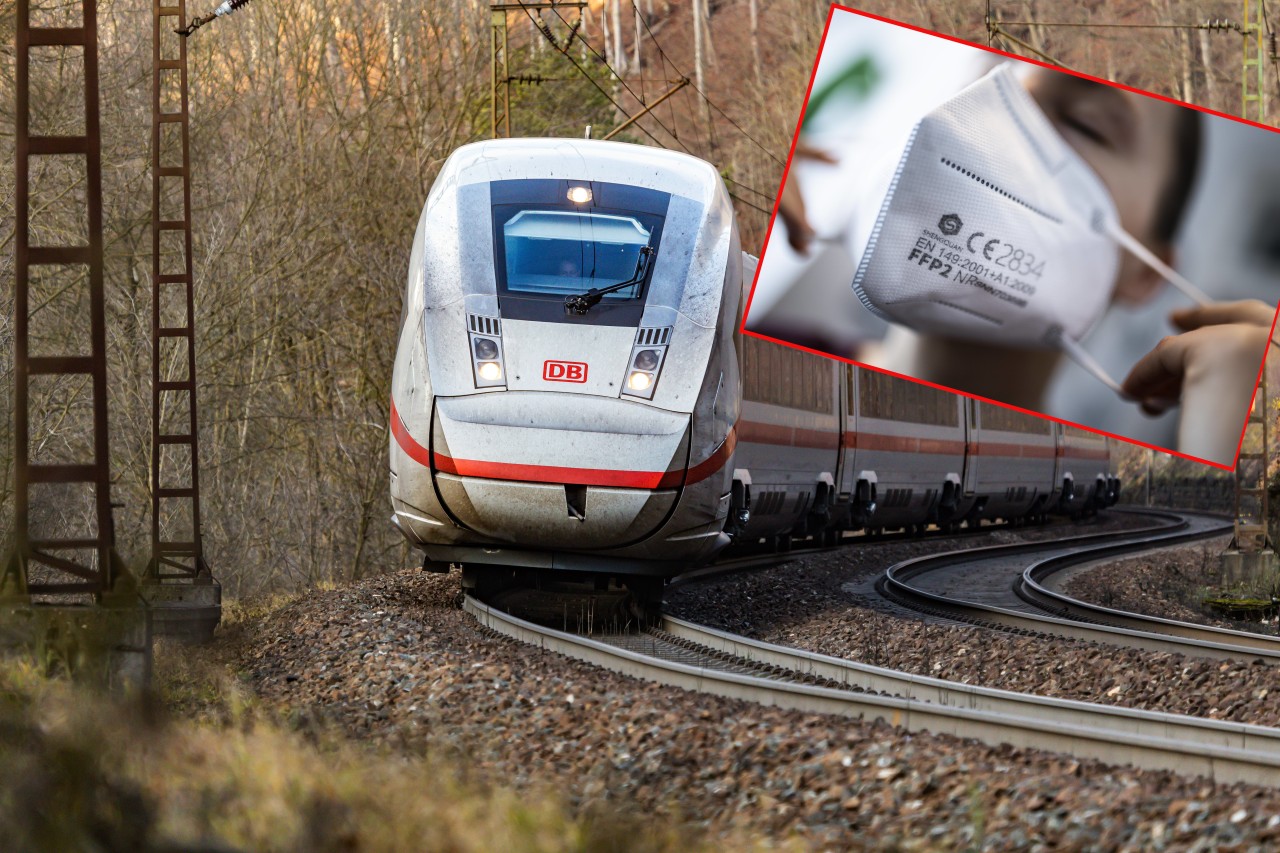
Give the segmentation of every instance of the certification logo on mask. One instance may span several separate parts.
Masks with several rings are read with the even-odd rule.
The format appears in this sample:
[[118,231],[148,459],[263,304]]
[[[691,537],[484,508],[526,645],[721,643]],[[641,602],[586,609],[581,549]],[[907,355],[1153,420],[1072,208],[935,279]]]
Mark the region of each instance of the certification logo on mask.
[[957,214],[945,214],[939,221],[938,227],[941,232],[946,235],[951,236],[958,234],[963,226],[963,223]]

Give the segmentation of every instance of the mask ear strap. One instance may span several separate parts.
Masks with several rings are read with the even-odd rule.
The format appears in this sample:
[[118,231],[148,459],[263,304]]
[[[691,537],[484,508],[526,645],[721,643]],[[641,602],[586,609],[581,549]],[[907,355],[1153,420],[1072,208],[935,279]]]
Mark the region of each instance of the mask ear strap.
[[1212,301],[1202,291],[1153,253],[1143,244],[1117,225],[1109,222],[1106,226],[1109,235],[1128,251],[1137,257],[1157,272],[1189,298],[1201,305],[1208,305]]
[[1059,332],[1057,336],[1057,342],[1063,352],[1085,370],[1125,400],[1133,400],[1130,396],[1124,392],[1122,388],[1091,355],[1077,342],[1066,335]]

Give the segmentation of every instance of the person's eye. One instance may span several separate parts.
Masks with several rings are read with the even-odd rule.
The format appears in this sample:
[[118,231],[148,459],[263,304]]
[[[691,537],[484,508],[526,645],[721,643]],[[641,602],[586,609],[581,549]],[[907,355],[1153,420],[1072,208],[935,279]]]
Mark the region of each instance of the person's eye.
[[1108,136],[1092,123],[1070,114],[1065,114],[1060,118],[1063,125],[1073,131],[1085,137],[1097,145],[1109,147],[1111,143]]

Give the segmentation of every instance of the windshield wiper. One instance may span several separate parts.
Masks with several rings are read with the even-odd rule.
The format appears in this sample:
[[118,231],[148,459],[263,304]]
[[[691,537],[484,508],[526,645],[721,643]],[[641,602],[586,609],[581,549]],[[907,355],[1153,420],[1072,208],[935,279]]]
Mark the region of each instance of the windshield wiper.
[[602,298],[606,295],[637,284],[643,281],[647,273],[650,260],[655,253],[655,249],[648,245],[641,248],[634,276],[627,280],[601,288],[592,288],[585,293],[577,294],[566,297],[564,305],[566,314],[581,315],[587,314],[591,308],[601,302]]

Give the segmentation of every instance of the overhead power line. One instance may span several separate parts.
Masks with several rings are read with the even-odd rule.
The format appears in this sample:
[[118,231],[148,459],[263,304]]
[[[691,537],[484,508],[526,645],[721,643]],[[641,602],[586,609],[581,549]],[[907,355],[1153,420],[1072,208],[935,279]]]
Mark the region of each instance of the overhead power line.
[[[630,123],[642,132],[658,147],[668,147],[638,121],[639,115],[634,116],[626,109],[567,51],[560,51],[577,71],[628,120],[623,124]],[[584,38],[579,35],[579,41],[591,54],[639,104],[645,103],[627,82],[597,50]],[[646,114],[686,153],[698,157],[672,130],[665,125],[657,114],[649,110]],[[742,204],[767,216],[772,216],[772,210],[764,208],[726,188],[730,197]],[[772,200],[773,196],[734,179],[726,178],[727,181],[766,200]],[[537,28],[537,20],[521,0],[515,0]],[[565,26],[572,26],[556,8],[551,8]],[[665,55],[659,45],[655,42],[660,54]],[[670,63],[675,70],[676,64]]]
[[[692,87],[707,104],[724,118],[745,137],[779,165],[785,166],[785,162],[749,133],[693,82]],[[680,71],[673,61],[668,58],[660,43],[637,6],[635,0],[630,0],[632,6],[654,45],[665,62],[669,63],[679,76],[683,77],[687,76]]]
[[[1180,23],[1135,23],[1019,20],[1003,20],[993,15],[993,3],[988,0],[986,7],[985,24],[988,35],[988,45],[993,47],[998,40],[1011,43],[1056,65],[1064,65],[1036,47],[1010,33],[1006,27],[1018,26],[1031,27],[1115,30],[1213,31],[1235,33],[1244,39],[1245,47],[1244,70],[1246,77],[1242,98],[1242,116],[1249,119],[1253,104],[1257,109],[1256,121],[1264,121],[1265,108],[1264,71],[1261,66],[1265,59],[1271,62],[1278,91],[1280,88],[1280,63],[1276,55],[1277,34],[1271,22],[1266,0],[1257,0],[1257,18],[1251,22],[1250,0],[1245,0],[1243,20],[1238,21],[1227,18],[1206,19],[1202,22]],[[1248,77],[1252,73],[1256,74],[1257,91],[1250,93]],[[1251,41],[1254,46],[1252,58],[1250,54]],[[1210,59],[1206,57],[1205,62],[1207,67]]]
[[1076,22],[1049,22],[1022,20],[1001,20],[996,23],[1014,26],[1031,26],[1069,28],[1107,29],[1164,29],[1187,30],[1229,30],[1242,33],[1244,29],[1240,23],[1227,19],[1211,19],[1202,23],[1184,24],[1148,24]]

